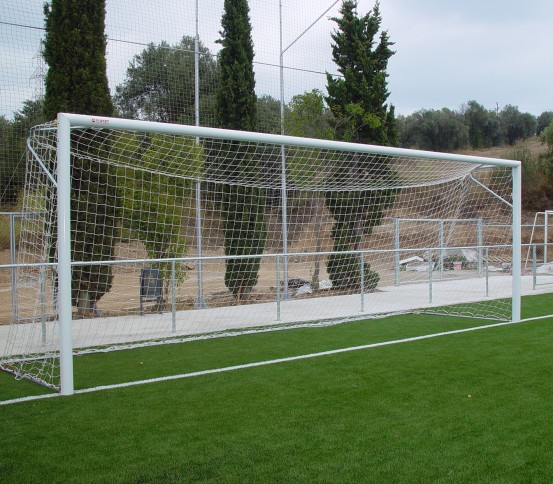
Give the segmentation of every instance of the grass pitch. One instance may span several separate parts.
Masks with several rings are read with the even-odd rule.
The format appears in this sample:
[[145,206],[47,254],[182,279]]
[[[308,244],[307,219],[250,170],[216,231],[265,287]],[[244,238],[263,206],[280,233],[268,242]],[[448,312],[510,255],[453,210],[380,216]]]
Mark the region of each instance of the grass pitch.
[[[553,440],[553,357],[553,320],[547,319],[413,342],[229,372],[113,390],[0,406],[0,482],[187,482],[266,482],[439,481],[552,482],[553,474],[552,444]],[[409,337],[478,325],[481,321],[411,315],[323,328],[285,331],[87,356],[75,359],[76,388],[170,375]],[[0,374],[0,400],[44,390]],[[523,298],[523,317],[553,313],[551,295]]]

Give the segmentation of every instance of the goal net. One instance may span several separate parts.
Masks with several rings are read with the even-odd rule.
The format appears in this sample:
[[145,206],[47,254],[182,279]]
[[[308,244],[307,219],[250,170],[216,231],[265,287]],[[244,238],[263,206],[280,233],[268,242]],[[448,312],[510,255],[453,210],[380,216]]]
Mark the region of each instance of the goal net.
[[[516,162],[206,128],[63,114],[59,122],[33,128],[28,143],[26,185],[23,210],[34,215],[23,219],[18,252],[17,316],[9,329],[1,368],[59,389],[60,385],[60,351],[75,354],[308,325],[322,325],[402,313],[419,312],[507,320],[513,316],[512,269],[520,263],[513,259],[513,172]],[[58,140],[59,131],[70,133],[70,150]]]

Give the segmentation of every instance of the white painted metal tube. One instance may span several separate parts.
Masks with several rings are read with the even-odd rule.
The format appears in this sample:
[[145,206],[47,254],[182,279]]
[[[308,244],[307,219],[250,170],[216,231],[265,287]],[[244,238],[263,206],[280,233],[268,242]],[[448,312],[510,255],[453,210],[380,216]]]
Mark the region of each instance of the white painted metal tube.
[[122,129],[141,132],[149,132],[197,137],[202,137],[271,144],[297,146],[319,149],[327,149],[417,158],[423,158],[455,162],[462,162],[492,166],[503,166],[513,168],[519,166],[520,162],[511,160],[452,154],[372,145],[279,135],[184,125],[95,116],[72,114],[59,114],[70,120],[71,125],[77,127]]
[[58,268],[59,327],[60,347],[60,383],[62,396],[74,394],[73,364],[72,329],[71,266],[71,188],[70,165],[70,142],[71,128],[70,119],[61,113],[58,117],[57,141],[58,145],[57,162],[57,211],[58,215],[57,236]]
[[513,205],[512,216],[513,220],[512,235],[512,313],[512,322],[518,322],[521,318],[521,211],[521,172],[522,170],[520,162],[516,162],[518,165],[513,167],[512,172],[513,185],[512,192]]

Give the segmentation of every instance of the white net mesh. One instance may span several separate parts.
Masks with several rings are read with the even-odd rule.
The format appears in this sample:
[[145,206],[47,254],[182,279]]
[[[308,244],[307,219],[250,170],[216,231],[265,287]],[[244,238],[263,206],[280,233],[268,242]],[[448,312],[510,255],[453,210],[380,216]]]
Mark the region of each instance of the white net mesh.
[[[508,268],[511,261],[511,170],[506,168],[409,156],[393,156],[357,151],[301,146],[146,133],[109,129],[72,129],[72,254],[73,344],[76,352],[122,347],[288,326],[323,324],[415,311],[498,319],[510,319],[511,279]],[[18,268],[18,317],[12,326],[2,366],[57,387],[56,265],[56,185],[56,125],[43,125],[32,130],[23,211],[32,215],[23,219],[18,263],[30,265]],[[283,191],[282,160],[287,182]]]

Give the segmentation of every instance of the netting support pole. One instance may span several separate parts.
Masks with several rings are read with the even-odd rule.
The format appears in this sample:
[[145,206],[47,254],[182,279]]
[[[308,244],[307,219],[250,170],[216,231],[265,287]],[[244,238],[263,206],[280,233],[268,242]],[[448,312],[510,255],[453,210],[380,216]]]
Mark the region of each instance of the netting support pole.
[[360,312],[364,314],[365,308],[364,299],[365,289],[365,285],[364,276],[365,272],[364,261],[364,255],[362,251],[359,255],[360,255]]
[[[283,295],[285,300],[289,299],[288,288],[288,262],[287,251],[288,247],[287,228],[287,196],[286,189],[287,185],[286,176],[286,163],[285,146],[281,144],[281,200],[282,222],[282,240],[283,262],[283,276],[284,290]],[[282,5],[282,0],[279,0],[279,10],[280,32],[279,36],[280,42],[280,105],[281,127],[281,134],[285,135],[284,122],[284,73],[283,58],[284,54],[283,45]]]
[[74,391],[73,366],[71,279],[71,179],[70,174],[71,124],[64,114],[59,114],[58,119],[57,142],[58,147],[57,158],[57,242],[58,264],[58,297],[60,356],[60,394],[65,395],[72,395]]
[[443,270],[444,262],[444,256],[445,252],[444,243],[444,220],[440,220],[439,223],[439,246],[440,250],[439,255],[439,262],[440,280],[442,280],[444,275],[444,268]]
[[[198,259],[197,266],[197,295],[194,304],[194,308],[207,308],[207,304],[204,297],[203,290],[203,272],[202,249],[202,222],[201,199],[201,182],[197,180],[195,189],[196,197],[196,228],[197,250]],[[195,126],[200,127],[200,108],[199,63],[200,59],[199,48],[199,11],[198,0],[195,1],[195,36],[194,43],[195,47],[194,66],[194,70],[195,78],[194,82],[195,88]],[[196,136],[196,144],[199,144],[199,138]]]
[[433,302],[433,252],[429,250],[429,263],[428,267],[429,277],[429,303],[432,304]]
[[485,252],[485,257],[486,261],[485,262],[485,268],[486,288],[486,297],[489,297],[489,247],[486,247]]
[[171,260],[171,310],[172,332],[175,333],[176,331],[176,273],[175,260]]
[[277,254],[276,257],[276,312],[277,310],[276,318],[277,322],[281,320],[281,292],[280,288],[281,284],[280,275],[280,255]]
[[[15,265],[17,260],[16,257],[16,242],[15,219],[15,214],[9,214],[9,230],[10,252],[10,264]],[[17,322],[18,309],[17,308],[18,301],[17,294],[17,267],[12,266],[11,271],[11,280],[12,302],[12,322]]]
[[394,263],[395,271],[395,276],[394,285],[399,287],[400,281],[400,255],[399,251],[400,247],[399,222],[399,218],[395,217],[393,220],[394,226],[394,255],[395,265]]
[[483,243],[483,222],[482,218],[477,218],[477,246],[478,244],[477,255],[478,259],[477,261],[478,273],[478,277],[482,278],[482,263],[483,247],[482,249]]
[[547,255],[548,249],[548,213],[547,209],[544,213],[544,263],[545,265],[548,261],[548,253]]
[[39,272],[41,301],[40,299],[41,309],[41,340],[43,347],[46,343],[46,312],[45,289],[45,276],[46,270],[44,266],[41,266]]
[[537,249],[536,244],[533,244],[531,248],[532,248],[532,264],[533,284],[533,290],[536,290],[537,284],[537,260],[536,262],[537,254]]
[[513,203],[512,208],[512,252],[512,322],[520,321],[521,317],[521,211],[521,165],[519,161],[517,166],[512,167],[512,180],[513,184],[512,199]]

